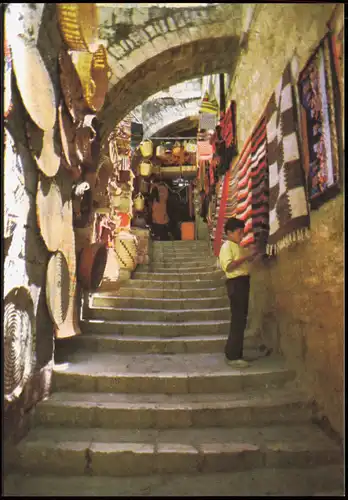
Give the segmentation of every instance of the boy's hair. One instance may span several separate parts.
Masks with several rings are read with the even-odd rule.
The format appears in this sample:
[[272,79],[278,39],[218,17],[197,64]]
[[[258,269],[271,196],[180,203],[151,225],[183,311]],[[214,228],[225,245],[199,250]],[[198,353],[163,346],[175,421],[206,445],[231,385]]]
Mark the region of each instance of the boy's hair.
[[244,221],[241,220],[236,218],[229,218],[225,224],[224,228],[225,230],[226,235],[228,231],[234,231],[237,229],[244,229],[245,223],[244,225]]

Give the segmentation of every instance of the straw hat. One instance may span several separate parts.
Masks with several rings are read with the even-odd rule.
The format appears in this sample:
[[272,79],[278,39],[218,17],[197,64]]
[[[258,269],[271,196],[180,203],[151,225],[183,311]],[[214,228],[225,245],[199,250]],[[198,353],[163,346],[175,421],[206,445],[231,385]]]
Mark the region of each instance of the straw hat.
[[54,90],[52,82],[43,60],[36,46],[19,36],[11,36],[8,33],[12,56],[13,64],[17,85],[21,95],[24,105],[32,119],[42,130],[47,131],[52,129],[56,120],[56,102]]
[[48,264],[46,278],[46,299],[49,312],[54,324],[59,328],[64,322],[67,316],[69,304],[69,295],[70,279],[67,261],[65,256],[62,251],[57,251],[50,259]]
[[4,302],[4,315],[3,319],[4,331],[4,396],[6,401],[11,402],[20,396],[27,381],[31,375],[34,365],[35,333],[35,322],[33,302],[28,289],[22,286],[13,288],[6,296]]
[[26,129],[29,143],[29,147],[31,151],[39,169],[48,177],[54,177],[57,173],[62,159],[57,154],[55,150],[54,137],[55,132],[53,128],[45,132],[43,132],[35,127],[35,125],[29,121],[26,124]]
[[40,175],[36,200],[37,219],[42,237],[49,251],[53,252],[57,251],[62,240],[64,223],[63,220],[63,204],[60,189],[54,180],[51,181]]

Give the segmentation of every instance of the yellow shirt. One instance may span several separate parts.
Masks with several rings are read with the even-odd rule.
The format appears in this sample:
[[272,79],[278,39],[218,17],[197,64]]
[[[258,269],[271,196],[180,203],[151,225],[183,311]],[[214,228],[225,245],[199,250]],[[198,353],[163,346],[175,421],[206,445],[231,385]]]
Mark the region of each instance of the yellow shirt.
[[234,242],[226,240],[223,244],[220,251],[219,257],[219,261],[222,269],[225,273],[228,279],[251,274],[250,273],[250,262],[246,261],[234,270],[230,272],[226,272],[226,268],[230,263],[239,259],[249,254],[249,251]]

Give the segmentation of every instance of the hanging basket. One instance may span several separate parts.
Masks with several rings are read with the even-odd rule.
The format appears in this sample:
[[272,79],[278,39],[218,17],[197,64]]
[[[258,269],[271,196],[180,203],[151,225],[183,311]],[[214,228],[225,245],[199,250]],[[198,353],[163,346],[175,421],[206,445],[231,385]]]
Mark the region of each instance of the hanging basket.
[[95,3],[58,3],[57,6],[58,18],[60,27],[63,37],[69,48],[78,51],[89,52],[94,53],[98,48],[98,24],[99,26],[97,6]]
[[141,142],[139,147],[141,153],[144,158],[150,158],[153,154],[153,144],[151,140],[145,140]]
[[129,271],[133,271],[137,264],[137,240],[135,236],[128,232],[122,231],[117,234],[115,240],[115,244],[114,246],[116,254],[117,259],[120,267]]
[[140,163],[140,175],[144,177],[147,177],[151,175],[152,171],[152,164],[149,160],[145,160]]
[[195,154],[197,151],[197,145],[193,142],[187,142],[184,147],[185,152],[192,154]]
[[175,156],[179,156],[181,152],[181,147],[180,143],[176,141],[174,145],[172,150],[172,154]]
[[135,197],[134,202],[134,207],[136,211],[143,211],[145,206],[145,200],[142,194],[140,193]]
[[107,247],[102,243],[93,243],[82,250],[79,257],[78,271],[77,276],[83,288],[87,290],[95,290],[99,287],[104,275],[107,258]]

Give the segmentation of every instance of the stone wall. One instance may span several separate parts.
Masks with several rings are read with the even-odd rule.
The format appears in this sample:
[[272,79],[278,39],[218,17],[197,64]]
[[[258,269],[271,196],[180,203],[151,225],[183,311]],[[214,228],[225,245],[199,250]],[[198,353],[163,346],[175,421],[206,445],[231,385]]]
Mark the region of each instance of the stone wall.
[[[311,235],[310,240],[281,251],[278,256],[260,264],[254,273],[251,296],[249,329],[261,336],[259,340],[270,344],[284,355],[288,363],[297,368],[299,376],[299,383],[308,389],[323,416],[327,418],[335,431],[343,435],[343,228],[343,193],[311,213]],[[241,56],[231,85],[229,96],[237,101],[237,124],[239,148],[243,145],[263,111],[280,77],[288,59],[295,55],[298,71],[301,70],[327,30],[327,25],[336,4],[263,4],[257,6],[248,42],[248,47]]]
[[[15,75],[12,77],[12,98],[13,108],[4,125],[13,138],[15,151],[23,180],[23,195],[17,201],[21,206],[12,208],[21,215],[11,237],[5,240],[4,277],[4,297],[16,287],[23,287],[27,289],[33,305],[34,325],[30,341],[33,347],[32,351],[31,372],[21,392],[10,402],[5,400],[4,409],[4,434],[7,444],[17,441],[26,433],[30,424],[31,413],[36,403],[49,394],[51,383],[54,347],[54,332],[53,323],[49,314],[46,301],[46,272],[50,254],[40,233],[37,217],[36,198],[39,175],[39,170],[30,150],[30,142],[26,133],[27,124],[35,127],[26,109],[16,84]],[[56,101],[59,102],[60,90],[57,59],[62,42],[58,29],[54,4],[22,4],[26,30],[32,27],[32,33],[54,87]],[[61,166],[55,178],[61,186],[67,186],[62,191],[63,203],[71,197],[71,183],[65,170]],[[11,203],[12,193],[4,192],[4,204]],[[54,146],[61,147],[59,142]]]

